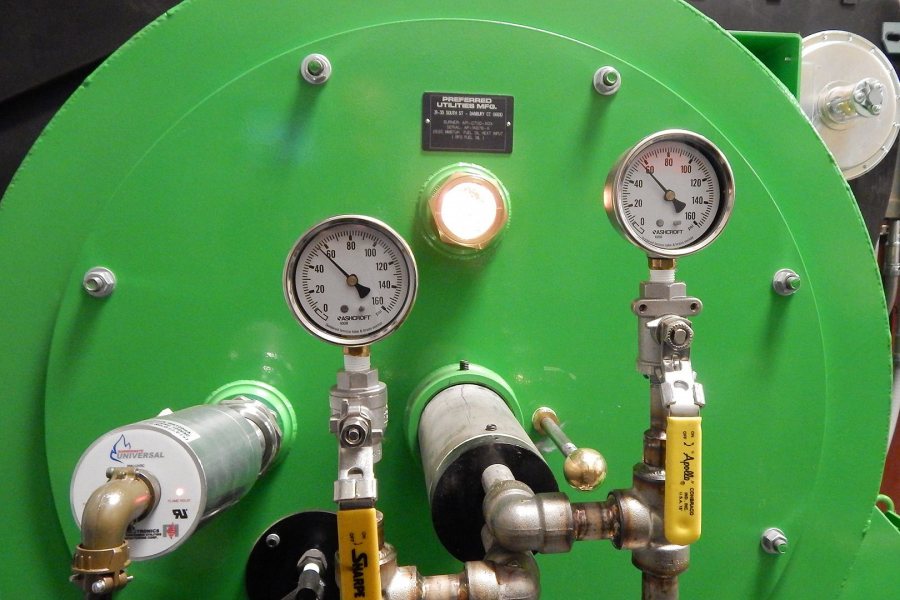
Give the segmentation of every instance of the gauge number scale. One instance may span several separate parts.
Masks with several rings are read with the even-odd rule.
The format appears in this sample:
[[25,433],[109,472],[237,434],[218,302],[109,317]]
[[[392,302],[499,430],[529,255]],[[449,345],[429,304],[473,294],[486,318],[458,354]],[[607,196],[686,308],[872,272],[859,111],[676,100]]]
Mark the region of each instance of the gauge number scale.
[[733,206],[733,179],[730,167],[721,152],[705,138],[687,131],[670,130],[645,138],[621,159],[610,175],[605,196],[606,208],[614,224],[633,243],[653,255],[678,256],[693,252],[711,242],[723,228]]
[[310,229],[295,245],[289,257],[285,273],[285,290],[288,301],[296,317],[310,332],[326,341],[342,345],[365,345],[382,338],[398,327],[407,314],[415,298],[416,286],[416,270],[414,258],[406,242],[387,225],[375,219],[359,216],[342,216],[329,219]]

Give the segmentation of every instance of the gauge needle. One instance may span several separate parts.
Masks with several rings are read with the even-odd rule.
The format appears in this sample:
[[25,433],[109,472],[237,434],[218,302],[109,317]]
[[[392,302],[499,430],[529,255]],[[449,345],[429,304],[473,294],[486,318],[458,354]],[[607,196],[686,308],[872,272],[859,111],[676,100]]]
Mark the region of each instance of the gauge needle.
[[665,187],[655,176],[651,170],[647,165],[643,165],[647,174],[657,183],[664,192],[664,200],[672,202],[677,213],[681,212],[686,208],[686,204],[677,199],[675,192]]
[[355,287],[359,295],[360,299],[365,298],[370,292],[370,288],[362,285],[358,282],[358,277],[354,274],[349,274],[339,265],[325,252],[324,255],[346,278],[347,285]]

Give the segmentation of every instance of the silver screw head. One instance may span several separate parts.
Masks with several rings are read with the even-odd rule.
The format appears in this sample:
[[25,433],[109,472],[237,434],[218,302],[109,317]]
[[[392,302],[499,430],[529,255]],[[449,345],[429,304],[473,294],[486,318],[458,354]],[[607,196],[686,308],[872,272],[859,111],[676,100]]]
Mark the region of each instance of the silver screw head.
[[91,296],[97,298],[104,298],[110,296],[114,291],[116,284],[116,279],[114,273],[110,270],[104,267],[94,267],[86,272],[83,279],[83,289]]
[[790,269],[780,269],[775,274],[772,281],[773,290],[779,295],[784,296],[790,296],[796,293],[801,288],[801,278],[797,273]]
[[323,84],[330,78],[332,70],[332,66],[328,58],[321,54],[314,53],[307,56],[301,61],[300,73],[301,77],[307,82],[314,85],[319,85]]
[[884,85],[876,79],[872,78],[867,78],[860,81],[853,90],[853,98],[857,105],[865,111],[874,116],[880,114],[883,108],[885,91]]
[[352,447],[356,447],[360,445],[364,442],[366,435],[366,431],[361,425],[355,424],[347,425],[342,431],[341,436],[345,445]]
[[265,539],[265,543],[268,547],[273,548],[277,547],[280,543],[280,537],[277,533],[272,533],[267,535]]
[[604,66],[596,71],[593,78],[593,85],[596,91],[602,95],[613,95],[618,91],[621,85],[621,75],[618,70],[611,66]]
[[91,586],[91,591],[96,594],[101,594],[105,592],[107,588],[106,581],[102,579],[94,581]]
[[766,553],[774,555],[780,555],[786,553],[788,546],[788,541],[786,536],[783,531],[777,528],[768,528],[763,533],[760,540],[760,544],[762,548]]

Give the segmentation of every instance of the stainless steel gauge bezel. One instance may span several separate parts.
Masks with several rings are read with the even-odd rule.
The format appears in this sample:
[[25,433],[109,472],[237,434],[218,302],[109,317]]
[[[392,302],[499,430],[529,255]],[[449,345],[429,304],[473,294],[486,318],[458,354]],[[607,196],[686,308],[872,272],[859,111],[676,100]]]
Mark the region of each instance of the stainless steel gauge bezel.
[[[415,301],[417,294],[418,276],[415,258],[407,242],[392,228],[382,221],[365,215],[338,215],[329,218],[314,226],[304,233],[293,246],[286,262],[283,274],[283,286],[286,300],[297,320],[313,335],[327,342],[342,346],[365,346],[380,340],[389,335],[401,325],[408,315]],[[322,327],[308,316],[298,299],[295,281],[295,272],[298,260],[304,249],[324,231],[348,224],[366,227],[391,240],[398,248],[409,272],[409,287],[401,307],[386,325],[364,336],[348,336],[339,334]]]
[[[619,159],[609,174],[604,190],[604,207],[614,227],[629,241],[646,252],[648,256],[660,258],[677,258],[694,253],[712,243],[722,231],[727,223],[733,210],[735,190],[733,172],[727,159],[717,146],[703,136],[692,131],[679,129],[670,129],[654,133],[642,139]],[[711,163],[718,179],[721,198],[719,208],[715,216],[713,225],[698,239],[680,248],[663,248],[655,246],[640,237],[632,228],[623,214],[620,194],[628,166],[649,147],[657,144],[671,141],[680,142],[690,146],[702,153]]]

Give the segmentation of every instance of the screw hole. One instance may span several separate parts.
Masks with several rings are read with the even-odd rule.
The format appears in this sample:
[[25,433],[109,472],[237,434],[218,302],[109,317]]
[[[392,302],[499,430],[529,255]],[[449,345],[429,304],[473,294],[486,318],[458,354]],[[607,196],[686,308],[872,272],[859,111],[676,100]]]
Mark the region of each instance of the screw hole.
[[647,308],[647,305],[643,304],[641,304],[638,306],[638,310],[641,314],[642,313],[646,312]]
[[696,302],[690,304],[690,309],[692,312],[696,312],[698,310],[699,306]]

